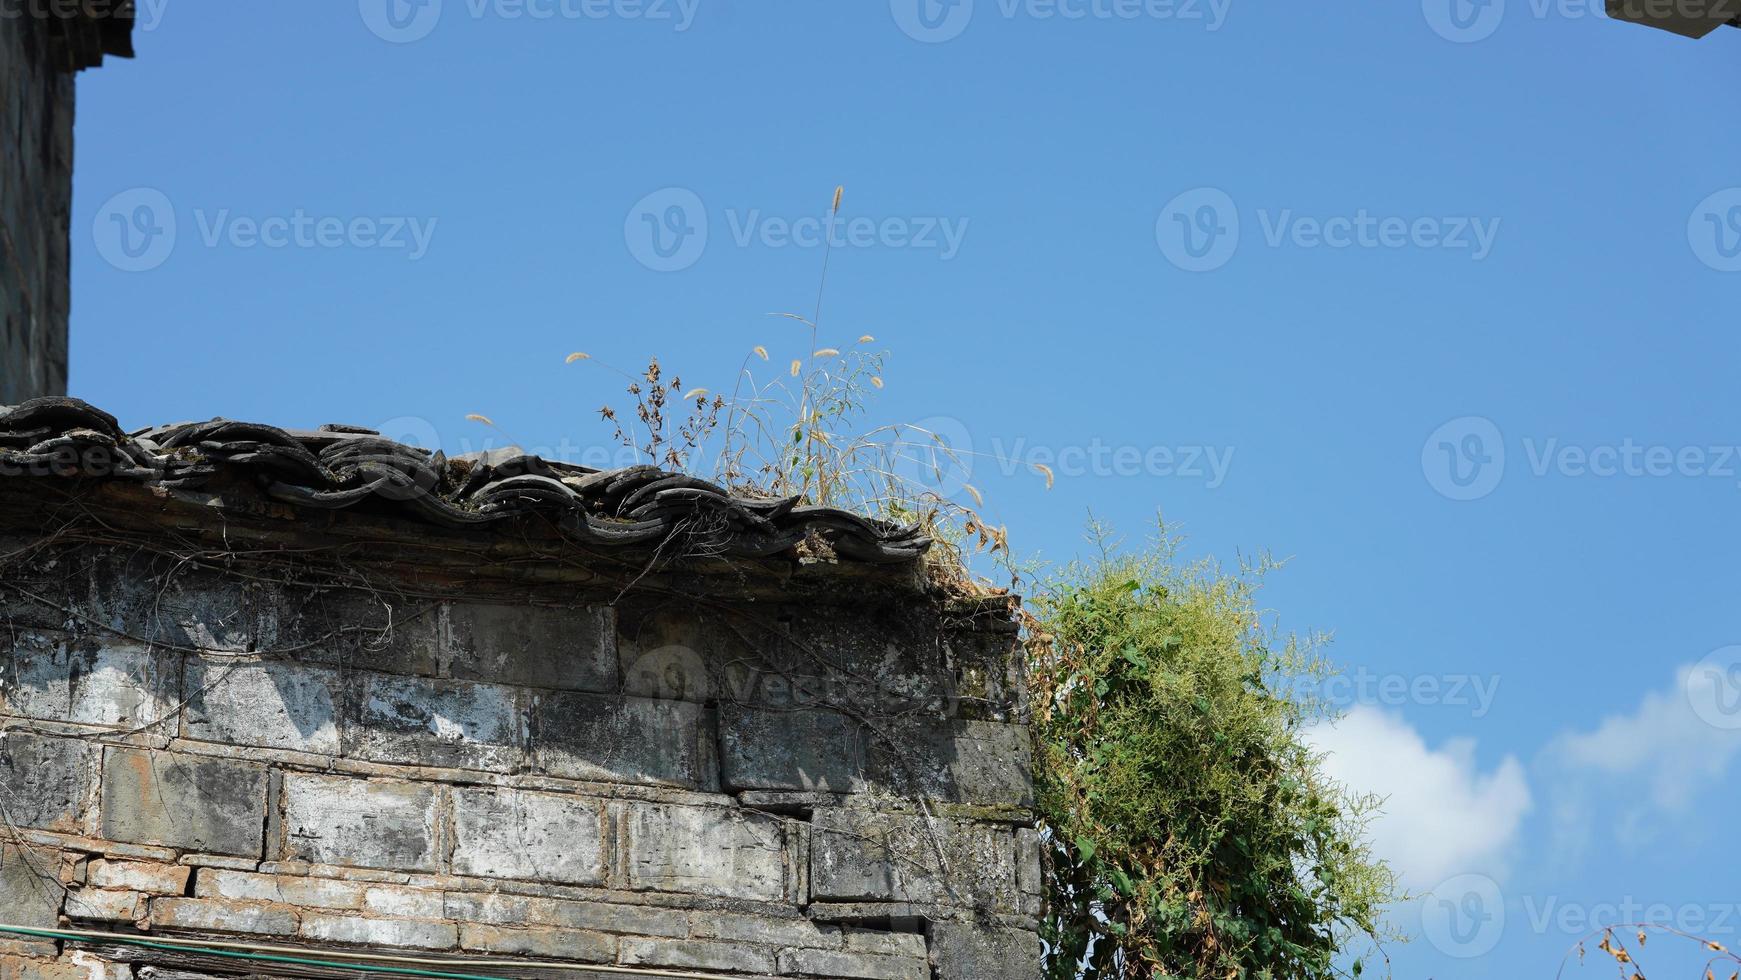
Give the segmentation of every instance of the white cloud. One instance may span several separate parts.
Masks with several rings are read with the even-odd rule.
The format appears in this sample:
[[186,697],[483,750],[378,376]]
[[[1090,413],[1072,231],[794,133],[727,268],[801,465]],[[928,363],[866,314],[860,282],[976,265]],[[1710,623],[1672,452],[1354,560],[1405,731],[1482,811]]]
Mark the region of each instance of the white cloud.
[[1741,752],[1741,729],[1714,724],[1707,713],[1695,709],[1700,699],[1715,700],[1724,679],[1694,664],[1680,668],[1673,689],[1646,693],[1634,713],[1607,717],[1593,732],[1560,736],[1551,750],[1555,763],[1613,776],[1644,778],[1649,798],[1665,811],[1682,812],[1690,806],[1700,789],[1721,777],[1736,754]]
[[1532,803],[1522,764],[1509,755],[1490,773],[1481,773],[1475,759],[1473,739],[1456,739],[1434,751],[1404,719],[1371,706],[1358,706],[1333,724],[1319,724],[1305,733],[1311,745],[1327,754],[1323,765],[1327,775],[1355,791],[1388,798],[1370,828],[1375,850],[1401,875],[1407,888],[1428,890],[1451,876],[1477,871],[1497,872]]
[[1559,852],[1574,858],[1593,842],[1599,812],[1611,815],[1614,839],[1637,846],[1649,845],[1663,829],[1664,819],[1689,815],[1701,793],[1717,785],[1741,750],[1741,713],[1737,713],[1737,684],[1732,647],[1696,664],[1679,667],[1674,685],[1666,690],[1646,692],[1633,712],[1609,716],[1590,732],[1566,732],[1555,739],[1543,754],[1542,767],[1555,779],[1553,816]]

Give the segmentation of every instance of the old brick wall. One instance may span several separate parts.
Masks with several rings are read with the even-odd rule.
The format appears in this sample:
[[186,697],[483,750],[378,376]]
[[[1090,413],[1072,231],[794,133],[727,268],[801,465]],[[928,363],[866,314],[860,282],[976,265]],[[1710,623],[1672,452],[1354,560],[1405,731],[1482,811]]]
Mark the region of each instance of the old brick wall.
[[[1033,831],[1028,751],[1009,602],[825,581],[800,594],[741,594],[728,577],[652,589],[631,562],[564,602],[466,598],[410,573],[304,576],[294,551],[233,564],[177,541],[39,541],[1,514],[0,607],[0,798],[10,839],[0,869],[0,922],[379,948],[768,976],[966,980],[1037,977],[1038,844]],[[63,945],[12,942],[8,977],[52,977],[78,953]]]
[[12,10],[0,18],[0,404],[14,404],[37,395],[65,393],[67,378],[67,325],[69,305],[68,246],[71,194],[74,76],[51,68],[49,32],[40,19]]

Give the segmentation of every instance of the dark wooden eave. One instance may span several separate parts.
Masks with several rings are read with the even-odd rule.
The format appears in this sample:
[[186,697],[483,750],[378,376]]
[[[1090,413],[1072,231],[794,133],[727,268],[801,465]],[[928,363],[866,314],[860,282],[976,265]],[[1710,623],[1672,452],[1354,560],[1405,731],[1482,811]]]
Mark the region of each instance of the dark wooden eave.
[[1606,0],[1607,14],[1613,19],[1650,26],[1689,38],[1703,38],[1724,25],[1741,27],[1741,0]]
[[61,0],[26,9],[40,10],[46,23],[50,57],[55,68],[70,73],[101,65],[107,56],[132,58],[134,54],[132,35],[136,14],[135,0]]

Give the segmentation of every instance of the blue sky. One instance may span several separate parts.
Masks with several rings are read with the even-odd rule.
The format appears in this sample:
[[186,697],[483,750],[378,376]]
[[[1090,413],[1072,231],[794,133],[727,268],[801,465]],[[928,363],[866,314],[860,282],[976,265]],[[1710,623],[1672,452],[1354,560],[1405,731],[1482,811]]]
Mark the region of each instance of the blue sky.
[[[1216,0],[989,0],[921,11],[916,0],[459,0],[389,11],[386,0],[145,0],[138,55],[80,78],[71,390],[137,425],[223,415],[298,427],[349,421],[465,451],[495,436],[463,416],[483,412],[523,443],[573,457],[609,439],[595,412],[620,386],[595,364],[563,365],[570,350],[626,367],[656,355],[691,384],[725,387],[752,344],[791,358],[808,342],[794,324],[765,316],[813,304],[822,252],[808,225],[846,185],[823,322],[825,336],[872,334],[891,352],[878,419],[931,423],[980,456],[970,476],[1024,552],[1061,560],[1078,552],[1088,511],[1140,535],[1160,508],[1203,554],[1292,556],[1267,595],[1285,626],[1335,630],[1351,716],[1321,738],[1340,777],[1393,798],[1378,839],[1426,903],[1398,911],[1417,941],[1391,950],[1398,977],[1548,976],[1583,921],[1648,914],[1734,942],[1741,925],[1735,882],[1740,628],[1735,287],[1741,284],[1741,140],[1724,97],[1741,79],[1741,30],[1694,42],[1605,19],[1591,1],[1507,0],[1348,5]],[[1696,975],[1685,956],[1649,975]],[[1048,491],[1028,463],[1058,472]]]

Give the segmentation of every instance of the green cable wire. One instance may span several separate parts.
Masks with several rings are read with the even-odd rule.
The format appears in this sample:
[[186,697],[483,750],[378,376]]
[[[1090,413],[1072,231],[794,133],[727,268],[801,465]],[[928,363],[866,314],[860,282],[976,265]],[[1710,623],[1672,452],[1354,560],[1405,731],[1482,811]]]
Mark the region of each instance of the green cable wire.
[[[220,950],[161,943],[119,935],[104,938],[123,944],[174,952],[195,952],[206,955],[256,961],[277,962],[344,970],[433,978],[444,980],[507,980],[499,977],[330,961],[270,954]],[[88,937],[70,936],[59,931],[0,926],[1,932],[64,940],[90,941]]]

